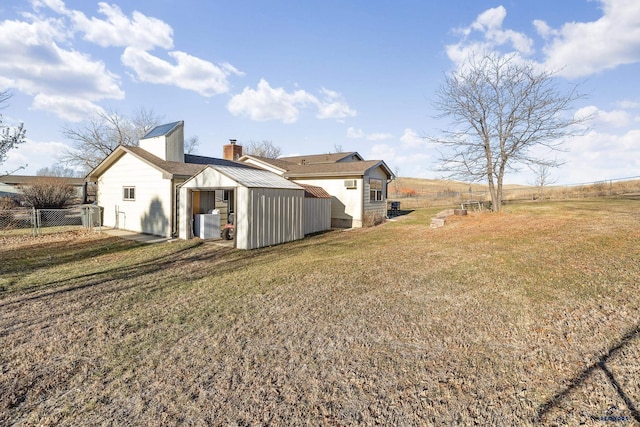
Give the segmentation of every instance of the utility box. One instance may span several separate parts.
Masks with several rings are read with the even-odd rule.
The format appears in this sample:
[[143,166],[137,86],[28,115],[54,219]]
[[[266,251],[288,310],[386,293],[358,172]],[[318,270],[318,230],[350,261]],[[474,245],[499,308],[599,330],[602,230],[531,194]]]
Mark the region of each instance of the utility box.
[[194,236],[203,239],[221,239],[220,230],[220,212],[216,208],[212,213],[202,214],[196,214],[194,220]]
[[104,209],[102,206],[92,205],[81,205],[81,220],[83,227],[87,228],[98,227],[102,226],[103,222],[103,215]]

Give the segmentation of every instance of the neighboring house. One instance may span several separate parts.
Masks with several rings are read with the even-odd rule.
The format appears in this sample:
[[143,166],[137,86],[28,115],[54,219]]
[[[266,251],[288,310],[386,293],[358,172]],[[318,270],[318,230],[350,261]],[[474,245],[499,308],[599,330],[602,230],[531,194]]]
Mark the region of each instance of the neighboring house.
[[331,209],[331,226],[344,228],[369,226],[380,222],[387,216],[387,192],[388,184],[395,176],[383,160],[374,160],[366,161],[356,152],[349,152],[279,158],[272,159],[248,155],[240,157],[240,161],[272,172],[302,185],[311,185],[323,188],[326,192],[332,196]]
[[82,178],[77,178],[37,176],[9,175],[0,176],[0,197],[4,197],[19,198],[22,193],[21,188],[30,186],[36,181],[50,178],[63,180],[71,185],[75,188],[78,201],[82,202],[86,201],[86,189],[85,180]]
[[224,146],[224,159],[184,154],[184,123],[180,121],[156,127],[141,139],[139,147],[119,146],[87,175],[86,179],[97,184],[97,204],[104,208],[103,225],[167,237],[192,238],[205,227],[209,228],[203,236],[218,238],[232,211],[235,217],[235,246],[245,250],[282,243],[303,238],[305,234],[330,229],[330,196],[320,188],[299,185],[277,174],[234,160],[240,157],[241,147],[233,142]]

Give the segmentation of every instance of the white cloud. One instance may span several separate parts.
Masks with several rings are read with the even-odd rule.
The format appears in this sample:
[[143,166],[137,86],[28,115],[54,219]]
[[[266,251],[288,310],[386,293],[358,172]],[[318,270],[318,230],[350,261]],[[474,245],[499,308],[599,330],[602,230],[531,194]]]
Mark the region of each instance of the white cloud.
[[589,106],[578,109],[574,115],[577,119],[590,118],[588,124],[599,127],[604,127],[621,128],[626,127],[632,124],[634,119],[632,115],[626,111],[621,110],[605,111],[601,110],[594,106]]
[[351,127],[349,127],[346,132],[346,136],[351,139],[365,139],[371,141],[379,141],[388,140],[394,138],[393,134],[387,133],[373,133],[369,134],[365,133],[362,129],[358,129]]
[[507,14],[506,9],[502,6],[497,7],[487,10],[479,15],[476,20],[472,23],[470,28],[483,33],[486,41],[496,46],[501,46],[506,44],[510,44],[519,52],[525,54],[532,54],[533,41],[523,33],[519,33],[512,30],[504,30],[502,27]]
[[536,26],[543,36],[553,36],[549,43],[544,49],[546,56],[545,66],[557,70],[563,75],[569,77],[578,77],[585,76],[616,67],[620,65],[634,63],[640,61],[640,3],[636,0],[598,0],[602,4],[603,16],[594,22],[573,22],[567,23],[557,30],[550,30],[548,25],[540,23]]
[[309,94],[303,90],[299,90],[292,93],[288,93],[282,88],[272,88],[266,80],[261,79],[256,89],[245,87],[242,93],[234,96],[232,98],[227,105],[229,112],[234,115],[244,115],[253,120],[260,121],[279,120],[285,123],[293,123],[297,121],[299,114],[299,108],[303,108],[316,102],[316,98]]
[[640,102],[631,100],[621,100],[623,101],[619,101],[617,105],[621,108],[626,109],[636,109],[640,108]]
[[59,117],[72,122],[76,122],[84,120],[87,116],[98,113],[105,112],[102,108],[91,102],[85,99],[79,98],[74,98],[66,96],[58,96],[39,93],[34,97],[33,108],[37,110],[50,111],[55,111]]
[[339,93],[325,89],[320,92],[325,96],[322,101],[313,95],[303,90],[297,90],[293,92],[288,92],[283,88],[272,88],[266,80],[261,79],[256,89],[245,87],[243,92],[232,97],[227,106],[228,111],[235,116],[244,115],[253,120],[260,121],[279,120],[285,123],[293,123],[298,120],[301,109],[314,107],[318,109],[317,117],[321,119],[348,117],[357,114],[346,103]]
[[68,9],[62,0],[32,0],[34,10],[39,11],[45,7],[56,13],[69,19],[68,25],[73,32],[80,32],[84,34],[84,39],[102,47],[126,47],[131,46],[146,50],[161,47],[168,49],[173,47],[173,31],[171,27],[161,20],[152,17],[148,17],[138,11],[134,11],[131,18],[127,17],[117,5],[103,2],[98,2],[98,12],[107,18],[101,19],[94,17],[88,18],[82,11]]
[[[158,47],[169,49],[173,47],[173,31],[171,27],[161,20],[152,17],[148,17],[138,11],[134,11],[131,18],[127,17],[118,6],[101,2],[97,4],[99,12],[105,16],[105,20],[94,17],[88,18],[80,11],[67,12],[68,16],[72,19],[75,29],[84,33],[84,39],[103,47],[134,47],[144,50],[148,50]],[[61,10],[57,6],[55,10]]]
[[169,56],[175,60],[175,65],[163,60],[145,51],[132,47],[127,47],[122,56],[122,63],[133,70],[140,81],[158,84],[174,85],[181,88],[194,91],[203,96],[209,97],[218,94],[227,92],[229,88],[227,77],[231,74],[241,74],[237,70],[228,64],[217,66],[209,62],[182,52],[177,51],[169,52]]
[[[120,77],[109,70],[103,62],[75,49],[75,37],[80,35],[87,41],[103,47],[125,47],[121,59],[124,65],[131,68],[135,77],[139,81],[176,86],[208,97],[229,91],[228,76],[243,74],[228,63],[217,65],[184,52],[172,51],[166,54],[175,62],[169,62],[147,52],[154,48],[173,48],[173,30],[169,25],[160,20],[135,11],[127,17],[117,5],[100,2],[97,10],[105,18],[88,17],[80,11],[68,9],[62,0],[32,0],[33,12],[21,12],[22,20],[8,20],[0,22],[0,78],[4,87],[15,89],[34,97],[33,108],[50,111],[62,118],[69,120],[81,120],[91,113],[100,110],[99,102],[110,99],[122,100],[125,96]],[[327,106],[326,115],[339,115],[340,103]]]
[[[507,14],[506,9],[502,6],[486,10],[478,15],[476,19],[467,27],[461,28],[456,31],[463,37],[460,42],[446,46],[446,52],[448,56],[456,65],[460,65],[475,55],[481,54],[501,49],[512,49],[511,53],[520,56],[528,56],[533,54],[533,41],[523,33],[518,32],[508,29],[503,29],[503,24]],[[480,40],[470,38],[476,33],[480,33]]]
[[[8,86],[33,96],[40,96],[41,101],[35,108],[42,108],[46,103],[42,102],[42,98],[65,97],[71,101],[67,105],[79,100],[91,103],[104,99],[122,99],[124,94],[119,85],[119,78],[107,70],[104,63],[72,49],[64,49],[59,46],[68,40],[68,35],[57,20],[33,18],[33,22],[7,21],[0,22],[0,72]],[[48,103],[53,112],[64,119],[74,115],[62,109],[64,103]]]
[[437,175],[435,171],[430,170],[434,159],[428,152],[420,151],[415,148],[408,149],[388,144],[374,144],[365,157],[368,159],[380,159],[384,160],[386,164],[390,166],[395,173],[405,177],[428,178],[436,178]]
[[409,147],[418,147],[425,146],[425,139],[421,137],[412,129],[406,128],[403,133],[400,139],[404,146]]
[[317,117],[321,119],[328,119],[332,118],[337,119],[341,119],[355,116],[356,112],[354,109],[350,108],[340,93],[323,88],[322,88],[321,92],[324,96],[324,101],[317,101],[318,111]]
[[69,147],[65,144],[60,142],[50,141],[45,142],[28,140],[27,141],[8,152],[7,160],[1,165],[0,174],[13,171],[26,165],[26,168],[20,170],[17,174],[31,175],[35,175],[39,169],[56,164],[59,160],[58,156]]
[[533,22],[533,24],[538,34],[545,39],[549,39],[551,37],[560,35],[560,32],[551,28],[545,21],[535,19]]
[[563,157],[568,163],[557,172],[560,177],[559,182],[568,184],[593,182],[597,181],[638,176],[640,169],[640,145],[636,144],[640,137],[640,130],[632,130],[621,135],[608,134],[603,132],[593,131],[583,136],[574,138],[566,143],[567,152]]
[[361,129],[357,129],[352,127],[349,127],[346,132],[346,136],[351,139],[361,139],[365,138],[365,134]]
[[[636,0],[597,0],[602,6],[603,15],[600,19],[590,22],[569,22],[556,29],[549,26],[546,22],[537,19],[532,22],[536,32],[547,42],[543,49],[544,57],[543,66],[567,77],[583,77],[622,65],[640,62],[640,3]],[[483,12],[467,27],[456,30],[461,37],[459,42],[446,46],[446,54],[458,66],[474,55],[497,51],[522,57],[529,57],[534,54],[533,41],[523,33],[503,28],[507,13],[502,5]]]

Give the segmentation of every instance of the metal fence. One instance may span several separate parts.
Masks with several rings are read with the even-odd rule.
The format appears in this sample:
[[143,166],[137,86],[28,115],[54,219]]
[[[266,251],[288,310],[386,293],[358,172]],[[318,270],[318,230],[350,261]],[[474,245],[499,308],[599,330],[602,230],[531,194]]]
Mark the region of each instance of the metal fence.
[[[640,177],[626,177],[628,178],[611,179],[586,183],[559,185],[531,186],[506,186],[503,191],[503,203],[533,200],[553,200],[576,199],[594,197],[627,196],[640,196]],[[426,188],[410,189],[389,187],[388,200],[400,202],[403,208],[437,207],[442,206],[458,206],[469,201],[485,203],[489,203],[491,199],[486,186],[474,184],[453,183],[447,188],[443,188],[438,191],[430,191]]]
[[6,231],[17,230],[30,231],[33,236],[42,235],[44,229],[49,229],[53,231],[60,229],[66,230],[76,228],[100,229],[102,225],[102,207],[93,205],[84,205],[63,209],[46,209],[24,208],[4,209],[0,211],[0,231]]

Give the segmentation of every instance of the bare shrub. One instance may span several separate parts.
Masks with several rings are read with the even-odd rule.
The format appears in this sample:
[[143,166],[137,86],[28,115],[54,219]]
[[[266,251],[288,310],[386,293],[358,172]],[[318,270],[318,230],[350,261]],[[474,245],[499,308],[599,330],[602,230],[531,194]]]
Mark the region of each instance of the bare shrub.
[[370,227],[378,225],[384,222],[385,220],[385,216],[377,212],[369,212],[364,214],[363,225],[365,227]]
[[0,211],[13,209],[19,206],[19,205],[14,198],[8,197],[0,197]]
[[37,209],[48,209],[46,208],[58,209],[70,204],[75,200],[77,195],[75,188],[71,185],[67,179],[56,177],[42,177],[35,180],[28,186],[22,186],[21,189],[23,193],[23,199],[26,205],[34,207]]

